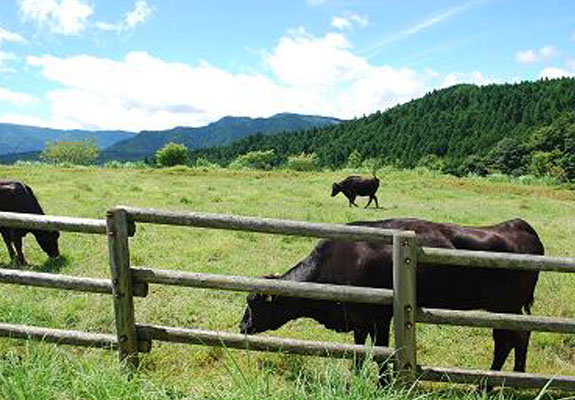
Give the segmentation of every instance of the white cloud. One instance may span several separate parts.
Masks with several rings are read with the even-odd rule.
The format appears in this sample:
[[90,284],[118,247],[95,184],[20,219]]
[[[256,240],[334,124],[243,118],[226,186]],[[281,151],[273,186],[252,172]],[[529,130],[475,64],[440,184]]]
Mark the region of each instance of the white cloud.
[[499,83],[503,82],[499,79],[491,77],[486,77],[480,71],[475,71],[470,73],[450,73],[446,75],[440,87],[443,88],[449,87],[457,84],[461,84],[466,83],[481,86]]
[[331,25],[333,27],[340,30],[351,29],[354,24],[362,28],[369,25],[369,20],[367,16],[360,16],[356,14],[350,13],[345,14],[347,15],[339,16],[335,16],[332,18]]
[[23,43],[27,41],[18,33],[12,32],[0,27],[0,72],[5,72],[9,71],[11,72],[13,71],[4,65],[8,62],[6,61],[11,61],[17,59],[16,55],[11,52],[7,52],[2,50],[2,46],[3,42],[10,42]]
[[555,46],[551,45],[547,45],[538,50],[534,50],[530,49],[516,52],[515,58],[516,62],[523,64],[532,64],[538,62],[547,62],[551,60],[560,54],[559,50]]
[[0,87],[0,102],[7,102],[19,107],[22,107],[26,105],[30,104],[35,101],[34,97],[26,93],[16,92],[6,88]]
[[96,23],[97,27],[103,30],[120,32],[131,29],[140,24],[145,22],[152,12],[151,8],[146,1],[140,0],[135,3],[133,10],[126,13],[122,21],[114,24],[104,22],[100,22]]
[[88,18],[93,14],[93,9],[88,3],[83,0],[19,0],[19,7],[24,20],[30,20],[42,26],[46,26],[52,33],[67,35],[74,35],[79,33],[85,28]]
[[4,42],[25,42],[25,40],[20,34],[9,31],[5,29],[0,26],[0,45]]
[[529,64],[534,63],[538,61],[538,57],[537,53],[533,50],[526,50],[524,51],[518,51],[515,56],[516,62],[524,64]]
[[63,58],[52,56],[28,57],[27,61],[30,66],[39,68],[44,77],[61,87],[46,94],[46,100],[50,103],[51,117],[42,125],[96,129],[124,129],[133,130],[170,128],[177,125],[200,126],[226,115],[269,116],[282,111],[326,115],[348,118],[380,110],[425,94],[428,75],[406,68],[396,68],[386,65],[375,65],[356,55],[346,37],[338,32],[316,37],[301,29],[287,33],[263,59],[269,67],[270,76],[260,73],[234,74],[204,62],[194,65],[164,61],[144,52],[133,52],[118,60],[83,55]]
[[408,27],[396,33],[387,36],[377,42],[367,49],[368,54],[376,52],[381,48],[389,44],[406,38],[428,29],[443,22],[448,20],[457,15],[484,1],[485,0],[472,0],[454,7],[439,14],[433,16],[421,22]]
[[575,72],[571,71],[568,71],[564,69],[555,67],[548,67],[543,69],[539,75],[540,78],[546,78],[553,79],[565,77],[575,77]]

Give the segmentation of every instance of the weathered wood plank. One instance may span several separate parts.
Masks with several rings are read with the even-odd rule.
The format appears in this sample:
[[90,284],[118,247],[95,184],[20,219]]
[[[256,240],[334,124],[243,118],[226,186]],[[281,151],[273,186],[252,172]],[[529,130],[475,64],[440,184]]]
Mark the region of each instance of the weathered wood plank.
[[325,300],[379,304],[391,304],[393,297],[393,291],[388,289],[381,289],[365,287],[359,287],[288,281],[272,279],[252,278],[241,276],[220,275],[203,273],[194,273],[178,271],[139,268],[133,267],[131,271],[133,279],[137,282],[153,283],[201,288],[256,292],[260,293],[292,296]]
[[31,214],[7,212],[0,212],[0,226],[16,228],[34,229],[50,231],[63,231],[98,234],[106,234],[106,223],[104,220],[72,217]]
[[469,370],[453,368],[431,367],[420,367],[418,379],[422,380],[456,383],[479,384],[483,385],[513,387],[536,388],[542,388],[549,384],[548,388],[558,389],[571,391],[575,390],[575,376],[559,376],[539,374],[510,372]]
[[418,258],[421,263],[428,263],[466,267],[480,267],[510,269],[519,269],[543,271],[570,272],[575,272],[575,258],[565,258],[544,256],[523,254],[503,253],[480,251],[457,250],[438,248],[422,247],[419,252]]
[[[112,294],[112,284],[110,279],[103,279],[56,274],[28,271],[24,271],[0,268],[0,283],[23,285],[86,292],[108,294]],[[146,297],[148,290],[147,283],[138,283],[133,287],[135,296]]]
[[569,333],[575,333],[575,319],[546,317],[500,313],[491,313],[483,311],[467,311],[421,308],[417,310],[417,321],[422,323],[452,325],[461,326],[484,327],[503,329],[533,331]]
[[393,303],[396,358],[396,365],[400,380],[405,384],[409,384],[415,380],[415,370],[417,365],[416,354],[415,316],[416,300],[416,270],[418,249],[414,232],[402,232],[394,235],[393,240],[393,288],[394,296]]
[[324,357],[341,358],[351,358],[370,355],[376,360],[386,360],[393,356],[395,350],[384,347],[369,347],[358,345],[333,343],[329,342],[308,341],[274,337],[236,334],[224,332],[195,329],[188,329],[147,324],[137,324],[138,337],[148,340],[156,340],[168,342],[192,344],[259,351],[280,352]]
[[113,334],[91,333],[73,330],[67,330],[12,324],[0,323],[0,336],[4,337],[15,338],[38,340],[49,342],[78,346],[91,347],[95,347],[115,350],[117,347],[117,338]]
[[177,212],[119,206],[129,214],[129,218],[135,222],[175,225],[231,230],[236,230],[287,235],[308,236],[321,238],[370,241],[381,242],[391,244],[393,234],[396,230],[391,230],[357,226],[351,226],[340,224],[316,223],[288,220],[239,216],[222,214],[215,214],[195,212]]
[[126,362],[129,367],[137,368],[139,363],[138,356],[138,352],[133,299],[132,280],[130,268],[128,233],[128,223],[126,211],[119,209],[114,209],[107,212],[107,224],[109,255],[112,280],[114,303],[114,309],[118,342],[118,348],[120,360]]

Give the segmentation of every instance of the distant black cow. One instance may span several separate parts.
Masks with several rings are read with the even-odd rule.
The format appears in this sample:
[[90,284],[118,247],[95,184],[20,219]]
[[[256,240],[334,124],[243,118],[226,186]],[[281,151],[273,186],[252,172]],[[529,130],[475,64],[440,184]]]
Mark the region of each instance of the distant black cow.
[[365,207],[366,209],[371,203],[373,199],[377,208],[379,209],[378,200],[375,194],[378,190],[380,181],[377,177],[369,178],[363,178],[362,176],[347,176],[342,182],[333,182],[331,196],[334,197],[341,191],[348,199],[350,208],[353,205],[357,207],[354,199],[358,196],[369,196],[369,200]]
[[[534,299],[534,292],[538,277],[538,271],[474,268],[417,263],[417,305],[424,307],[465,310],[481,309],[493,312],[521,314],[524,309],[528,314]],[[289,321],[302,317],[312,318],[330,329],[340,332],[353,331],[356,344],[364,344],[368,334],[376,346],[388,346],[390,321],[393,313],[391,305],[373,305],[346,303],[278,296],[252,294],[247,297],[247,307],[239,328],[243,334],[251,334],[277,329]],[[321,240],[310,255],[277,279],[304,282],[310,282],[383,288],[392,288],[392,246],[376,243],[335,240]],[[488,227],[476,228],[411,219],[390,219],[377,222],[357,222],[351,224],[371,227],[415,231],[419,246],[543,255],[544,249],[535,230],[524,220],[516,219]],[[531,332],[493,329],[494,355],[491,369],[500,370],[511,350],[515,350],[514,371],[525,372],[526,355]],[[380,364],[383,382],[386,364]]]
[[[59,233],[55,231],[30,230],[17,228],[0,227],[0,231],[8,250],[11,260],[23,265],[26,263],[22,249],[22,239],[29,231],[34,235],[39,245],[49,257],[55,257],[59,256],[58,241]],[[44,213],[31,188],[27,185],[18,181],[6,180],[0,180],[0,211],[9,212],[40,214]]]

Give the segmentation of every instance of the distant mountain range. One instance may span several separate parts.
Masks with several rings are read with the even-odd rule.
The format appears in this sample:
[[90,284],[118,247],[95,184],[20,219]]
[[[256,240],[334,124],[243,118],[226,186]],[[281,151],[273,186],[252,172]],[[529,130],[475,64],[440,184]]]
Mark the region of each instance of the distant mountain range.
[[258,133],[266,135],[299,131],[336,124],[342,121],[335,118],[285,113],[281,113],[268,118],[226,117],[202,127],[193,128],[189,127],[177,127],[172,129],[160,131],[144,131],[137,133],[122,131],[101,131],[61,130],[10,124],[0,123],[0,162],[11,163],[20,160],[37,160],[48,141],[80,141],[91,138],[95,140],[102,151],[99,158],[100,162],[115,160],[125,161],[134,160],[141,160],[148,156],[155,154],[158,149],[170,142],[184,144],[191,149],[228,145],[236,140]]
[[0,123],[0,155],[29,152],[35,152],[43,150],[47,142],[56,141],[82,141],[88,139],[94,139],[100,148],[106,148],[119,141],[128,139],[136,135],[135,133],[123,131],[97,131],[75,130],[62,130],[4,123]]
[[193,128],[187,127],[177,127],[169,130],[159,131],[143,131],[133,137],[117,143],[105,149],[100,157],[103,161],[110,160],[140,160],[152,154],[169,142],[184,144],[191,149],[195,149],[227,145],[241,138],[259,133],[269,135],[287,132],[303,131],[318,127],[322,127],[339,123],[339,119],[328,117],[304,115],[287,113],[281,113],[268,118],[226,117],[202,127]]

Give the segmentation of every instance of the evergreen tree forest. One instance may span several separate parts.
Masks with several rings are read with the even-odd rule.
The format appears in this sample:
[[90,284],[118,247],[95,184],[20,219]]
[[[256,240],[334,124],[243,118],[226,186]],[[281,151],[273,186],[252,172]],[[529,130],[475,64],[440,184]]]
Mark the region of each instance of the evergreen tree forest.
[[465,84],[431,92],[423,97],[387,110],[327,127],[270,136],[255,134],[226,146],[191,151],[191,161],[201,158],[225,166],[241,155],[253,151],[274,150],[273,165],[284,164],[291,155],[316,154],[319,167],[336,169],[345,166],[351,153],[364,159],[376,158],[387,164],[408,168],[423,165],[458,175],[470,173],[483,174],[494,171],[514,175],[530,173],[537,175],[552,175],[563,180],[575,180],[575,78],[564,78],[511,84],[480,86]]

